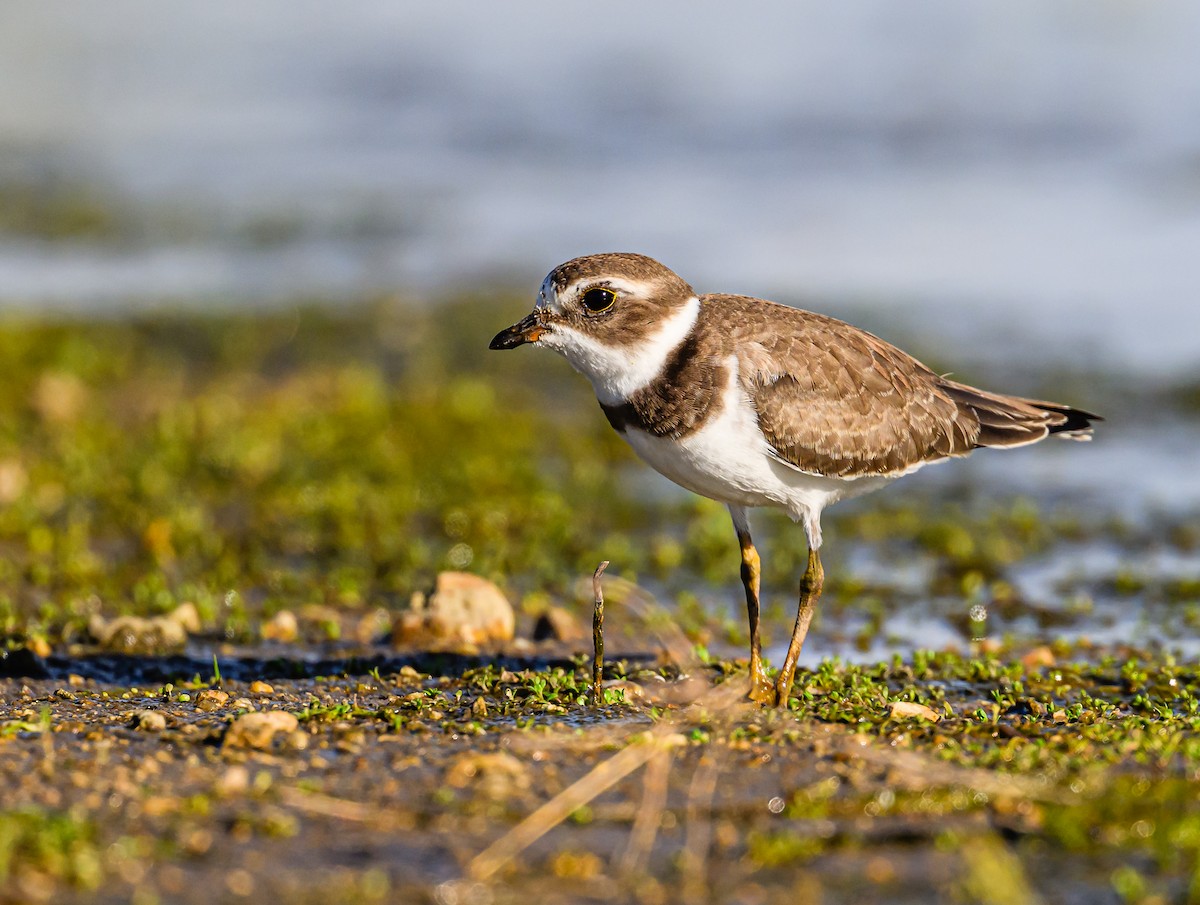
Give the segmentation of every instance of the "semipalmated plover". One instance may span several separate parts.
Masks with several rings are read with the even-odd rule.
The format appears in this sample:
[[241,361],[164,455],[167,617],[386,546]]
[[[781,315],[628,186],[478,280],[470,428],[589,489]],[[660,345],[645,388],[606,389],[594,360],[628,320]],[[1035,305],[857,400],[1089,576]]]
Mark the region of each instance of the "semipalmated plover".
[[[656,260],[639,254],[613,253],[578,257],[555,268],[543,281],[534,311],[492,339],[490,349],[508,349],[530,342],[558,351],[591,382],[608,421],[649,465],[684,488],[727,505],[740,545],[751,645],[751,698],[786,705],[796,664],[823,582],[820,516],[826,505],[876,489],[927,464],[965,455],[980,447],[1017,448],[1053,434],[1076,440],[1090,440],[1096,415],[1061,404],[987,392],[940,376],[907,354],[875,336],[837,319],[756,298],[721,294],[698,296],[687,282]],[[776,506],[804,525],[809,549],[792,640],[774,685],[767,679],[760,652],[759,619],[760,560],[750,536],[749,507]]]

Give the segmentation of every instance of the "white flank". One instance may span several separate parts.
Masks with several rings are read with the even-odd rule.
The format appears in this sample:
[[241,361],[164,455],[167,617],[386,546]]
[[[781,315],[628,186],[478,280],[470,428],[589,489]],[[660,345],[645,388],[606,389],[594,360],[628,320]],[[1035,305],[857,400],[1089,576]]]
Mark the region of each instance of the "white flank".
[[890,483],[894,476],[847,478],[826,477],[802,472],[776,458],[761,432],[753,406],[738,380],[736,357],[729,358],[730,378],[721,398],[721,408],[700,430],[681,440],[657,437],[631,427],[623,434],[637,454],[660,473],[689,490],[728,505],[750,507],[769,506],[783,509],[794,519],[803,523],[810,545],[821,546],[820,512],[838,499],[860,495]]
[[[559,351],[573,367],[590,380],[599,400],[606,404],[620,404],[634,392],[650,383],[662,370],[670,354],[687,336],[696,322],[700,309],[700,299],[694,297],[662,321],[657,331],[638,344],[617,346],[604,343],[560,323],[539,337],[538,344]],[[542,299],[547,298],[547,287],[543,286]],[[549,299],[555,298],[551,286]]]

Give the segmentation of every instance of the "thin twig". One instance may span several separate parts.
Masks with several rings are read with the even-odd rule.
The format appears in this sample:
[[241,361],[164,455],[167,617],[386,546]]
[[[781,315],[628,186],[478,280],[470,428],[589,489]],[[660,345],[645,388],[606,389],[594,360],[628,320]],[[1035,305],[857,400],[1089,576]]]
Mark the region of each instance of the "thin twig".
[[604,652],[603,631],[604,603],[601,581],[601,576],[609,564],[608,560],[604,561],[597,566],[592,578],[594,597],[593,632],[594,654],[592,673],[592,694],[594,706],[602,706],[604,702],[602,685],[603,673],[603,656]]

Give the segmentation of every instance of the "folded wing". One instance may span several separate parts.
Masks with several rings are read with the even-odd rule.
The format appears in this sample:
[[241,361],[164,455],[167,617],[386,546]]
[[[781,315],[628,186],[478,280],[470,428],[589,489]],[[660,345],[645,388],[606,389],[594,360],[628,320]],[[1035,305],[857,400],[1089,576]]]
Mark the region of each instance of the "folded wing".
[[[1059,404],[990,393],[942,377],[897,348],[868,333],[836,319],[771,304],[773,328],[767,326],[762,302],[727,296],[713,299],[732,308],[725,323],[732,323],[741,383],[756,411],[761,429],[779,460],[807,473],[841,477],[899,474],[929,462],[968,454],[978,447],[1013,447],[1035,442],[1055,432],[1073,439],[1089,439],[1095,415]],[[782,310],[786,329],[777,329]]]

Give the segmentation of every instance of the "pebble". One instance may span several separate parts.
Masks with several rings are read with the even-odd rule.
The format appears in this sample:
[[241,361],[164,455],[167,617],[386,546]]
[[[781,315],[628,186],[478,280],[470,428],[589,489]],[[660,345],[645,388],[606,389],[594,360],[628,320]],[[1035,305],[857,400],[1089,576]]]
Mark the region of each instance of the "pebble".
[[215,789],[222,794],[238,794],[246,791],[250,785],[250,777],[248,769],[242,765],[234,765],[225,771],[217,781]]
[[891,716],[899,718],[906,717],[920,718],[935,722],[939,721],[942,716],[929,707],[918,703],[905,701],[895,701],[888,705],[891,712]]
[[166,727],[166,718],[161,712],[154,710],[142,710],[135,713],[132,720],[134,728],[143,731],[152,732],[163,731]]
[[205,689],[196,696],[196,709],[205,712],[212,712],[223,708],[229,700],[229,694],[223,691],[215,689]]
[[109,650],[125,653],[149,654],[177,650],[185,645],[188,635],[198,632],[201,627],[198,611],[193,603],[184,603],[168,614],[146,618],[131,616],[121,616],[109,620],[98,614],[93,615],[89,621],[88,630],[98,645]]
[[574,614],[563,607],[551,606],[537,617],[533,631],[533,640],[538,641],[544,641],[551,640],[563,642],[571,642],[583,640],[590,636],[590,632],[586,631]]
[[1044,667],[1051,667],[1056,665],[1057,659],[1052,650],[1048,647],[1043,645],[1033,648],[1021,657],[1021,662],[1024,667],[1029,670],[1035,670]]
[[496,585],[478,576],[460,572],[442,572],[437,577],[433,592],[413,594],[409,609],[397,619],[392,632],[392,642],[398,645],[436,648],[476,645],[513,640],[515,630],[515,614],[508,600]]
[[261,680],[257,680],[252,682],[249,688],[250,692],[254,694],[261,694],[268,695],[273,694],[275,690],[273,686]]
[[446,784],[454,788],[472,787],[477,793],[493,800],[501,800],[530,787],[531,781],[528,769],[524,763],[514,756],[505,752],[467,754],[457,759],[446,774]]
[[263,639],[288,643],[295,641],[299,634],[299,625],[295,614],[288,610],[281,610],[261,625],[260,633]]
[[292,714],[284,711],[273,710],[262,712],[254,712],[241,715],[230,724],[224,739],[225,746],[238,746],[261,749],[269,747],[277,733],[293,734],[299,727],[298,719]]

